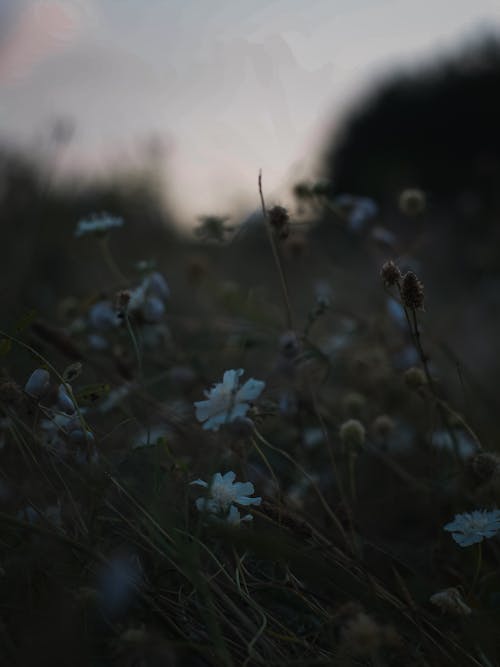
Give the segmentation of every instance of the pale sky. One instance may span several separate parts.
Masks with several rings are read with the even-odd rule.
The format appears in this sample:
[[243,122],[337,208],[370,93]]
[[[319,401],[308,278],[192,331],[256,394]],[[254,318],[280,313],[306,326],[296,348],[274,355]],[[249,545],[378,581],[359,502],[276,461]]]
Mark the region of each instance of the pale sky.
[[64,158],[65,169],[75,165],[99,174],[113,163],[136,160],[150,136],[160,137],[165,147],[165,181],[169,199],[184,222],[192,225],[200,213],[230,213],[238,207],[257,207],[256,179],[260,167],[270,196],[282,201],[287,184],[309,174],[326,135],[336,128],[344,110],[383,74],[418,62],[429,63],[435,54],[449,52],[482,31],[500,30],[500,1],[494,0],[213,0],[0,0],[0,135],[27,146],[34,143],[57,115],[73,118],[78,128]]

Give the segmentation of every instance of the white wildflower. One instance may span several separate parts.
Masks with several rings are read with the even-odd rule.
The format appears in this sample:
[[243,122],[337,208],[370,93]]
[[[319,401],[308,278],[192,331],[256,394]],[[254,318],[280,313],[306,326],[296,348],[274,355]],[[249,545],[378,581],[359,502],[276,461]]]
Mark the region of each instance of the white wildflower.
[[122,226],[124,222],[122,218],[116,217],[103,213],[103,214],[93,216],[93,217],[79,221],[75,233],[75,237],[80,237],[94,234],[104,234],[113,228],[120,227]]
[[222,383],[218,383],[205,393],[207,400],[195,402],[196,416],[200,422],[205,422],[202,428],[217,431],[221,424],[233,421],[239,417],[245,417],[250,406],[249,402],[258,398],[265,386],[265,382],[250,378],[239,388],[239,378],[244,372],[242,368],[237,370],[228,370],[224,374]]
[[465,547],[476,543],[480,543],[485,538],[490,538],[496,535],[500,530],[500,510],[495,509],[490,511],[486,510],[476,510],[470,513],[456,514],[454,520],[444,526],[444,530],[451,532],[453,538],[460,546]]
[[235,505],[245,506],[256,505],[260,505],[261,501],[260,497],[250,498],[254,492],[254,485],[250,482],[235,482],[236,475],[232,470],[223,475],[217,472],[213,477],[210,484],[200,479],[191,482],[192,485],[202,486],[208,490],[208,497],[199,497],[196,501],[196,507],[201,512],[206,512],[220,519],[224,519],[229,523],[233,525],[239,525],[240,521],[249,521],[253,517],[249,514],[241,517],[239,511]]
[[456,616],[465,616],[471,614],[471,608],[463,601],[460,591],[456,588],[452,587],[436,593],[430,597],[430,602],[440,608],[444,612],[446,612]]

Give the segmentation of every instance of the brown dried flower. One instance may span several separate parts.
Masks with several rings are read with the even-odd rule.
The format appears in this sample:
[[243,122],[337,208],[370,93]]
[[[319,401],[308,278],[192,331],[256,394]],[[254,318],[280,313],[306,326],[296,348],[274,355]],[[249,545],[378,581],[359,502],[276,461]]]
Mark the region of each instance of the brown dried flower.
[[276,234],[281,239],[286,239],[290,233],[289,218],[288,211],[284,207],[276,205],[268,211],[269,222]]
[[401,290],[401,294],[404,306],[413,310],[423,310],[424,306],[424,289],[422,284],[415,273],[410,271],[404,275]]
[[402,278],[401,270],[391,259],[383,264],[380,274],[384,283],[385,287],[391,287],[399,283]]
[[482,483],[488,482],[500,472],[500,457],[495,454],[487,452],[480,452],[471,458],[469,462],[469,469],[477,480]]

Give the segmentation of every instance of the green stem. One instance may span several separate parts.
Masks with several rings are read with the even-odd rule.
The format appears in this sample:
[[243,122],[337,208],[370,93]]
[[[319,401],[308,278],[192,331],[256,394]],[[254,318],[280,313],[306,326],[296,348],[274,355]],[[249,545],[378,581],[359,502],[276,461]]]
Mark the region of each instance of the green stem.
[[105,262],[110,270],[114,275],[118,282],[125,284],[129,281],[127,279],[121,271],[115,261],[109,248],[108,241],[108,236],[106,235],[105,237],[99,240],[99,245],[103,257]]
[[477,543],[477,548],[476,563],[475,570],[470,590],[470,595],[472,595],[476,587],[479,578],[482,565],[482,542]]
[[285,274],[283,268],[277,245],[270,225],[262,188],[262,173],[260,170],[258,180],[258,184],[261,203],[265,224],[274,259],[279,276],[282,293],[285,307],[286,323],[288,329],[293,331],[293,320],[288,288]]

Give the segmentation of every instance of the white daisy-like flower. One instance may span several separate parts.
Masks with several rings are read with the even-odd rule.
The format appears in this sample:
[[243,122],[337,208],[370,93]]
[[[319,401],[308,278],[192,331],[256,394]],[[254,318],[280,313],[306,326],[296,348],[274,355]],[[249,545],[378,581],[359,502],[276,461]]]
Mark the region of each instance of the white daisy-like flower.
[[122,218],[113,216],[103,213],[87,219],[80,220],[75,231],[75,236],[80,237],[94,234],[106,234],[110,229],[122,226],[124,222]]
[[240,417],[245,417],[247,412],[250,407],[249,402],[258,398],[265,386],[265,382],[250,378],[239,388],[239,378],[244,372],[242,368],[237,370],[228,370],[224,374],[222,383],[215,384],[211,389],[205,392],[207,400],[195,402],[196,416],[200,422],[204,422],[203,429],[217,431],[222,424],[229,423]]
[[500,530],[500,510],[495,509],[490,511],[486,510],[476,510],[470,513],[456,514],[454,520],[444,526],[444,530],[451,532],[453,538],[460,546],[465,547],[476,543],[480,543],[485,538],[490,538],[495,536]]
[[197,509],[201,512],[206,512],[220,519],[224,519],[229,523],[233,525],[238,525],[242,521],[251,521],[253,517],[249,514],[241,517],[238,509],[235,505],[245,506],[256,505],[260,505],[262,499],[258,497],[251,498],[254,492],[254,485],[250,482],[235,482],[236,475],[232,470],[223,475],[219,472],[214,475],[210,483],[208,483],[200,479],[191,482],[191,485],[197,485],[208,489],[208,497],[200,497],[195,501]]

